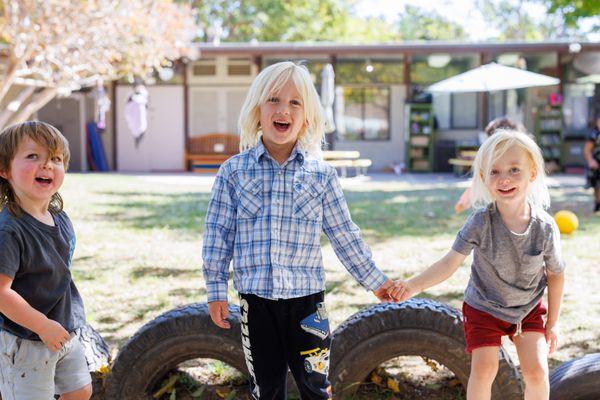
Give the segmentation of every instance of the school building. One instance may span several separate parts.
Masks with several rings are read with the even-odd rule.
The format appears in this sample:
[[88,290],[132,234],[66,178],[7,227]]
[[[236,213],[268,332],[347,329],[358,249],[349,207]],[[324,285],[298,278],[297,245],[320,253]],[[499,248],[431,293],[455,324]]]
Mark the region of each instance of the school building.
[[[542,145],[549,170],[572,170],[584,165],[581,151],[591,115],[594,90],[600,91],[600,43],[545,42],[541,43],[453,43],[424,42],[414,43],[370,45],[351,45],[328,43],[254,43],[199,44],[200,58],[192,62],[176,62],[172,69],[165,71],[148,82],[147,130],[142,139],[136,142],[127,125],[125,107],[133,92],[133,85],[127,81],[111,82],[107,88],[112,104],[106,116],[106,129],[100,134],[110,169],[126,172],[179,171],[190,170],[184,156],[191,138],[214,133],[237,133],[237,119],[249,85],[261,68],[282,60],[304,60],[313,77],[317,90],[321,90],[322,68],[328,63],[333,66],[335,74],[335,100],[333,108],[337,130],[328,137],[329,147],[335,150],[355,150],[372,161],[371,171],[388,170],[394,166],[414,171],[452,171],[447,159],[454,158],[462,148],[476,147],[481,131],[488,121],[496,117],[506,115],[524,123]],[[561,79],[561,85],[493,92],[428,94],[425,89],[431,84],[490,62],[519,67]],[[90,91],[54,100],[38,113],[38,118],[53,123],[62,129],[71,142],[73,155],[72,170],[88,171],[85,123],[94,117],[94,94]]]

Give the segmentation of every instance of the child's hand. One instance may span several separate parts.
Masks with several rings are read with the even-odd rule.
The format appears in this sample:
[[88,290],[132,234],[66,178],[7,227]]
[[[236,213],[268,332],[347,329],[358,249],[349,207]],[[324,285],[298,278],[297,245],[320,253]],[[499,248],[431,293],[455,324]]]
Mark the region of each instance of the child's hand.
[[588,163],[589,168],[592,169],[597,169],[599,168],[599,164],[598,163],[595,159],[591,159]]
[[551,326],[547,324],[546,325],[546,331],[545,335],[549,348],[549,354],[551,354],[557,349],[558,345],[558,340],[560,333],[559,327],[558,324],[553,325]]
[[71,339],[69,334],[60,323],[50,319],[48,319],[37,333],[40,338],[45,345],[53,352],[57,352]]
[[395,281],[393,286],[390,290],[390,295],[397,301],[403,302],[411,298],[416,294],[416,290],[411,286],[409,281],[405,281],[398,279],[400,280]]
[[394,283],[391,279],[388,279],[383,285],[373,292],[376,297],[382,302],[393,302],[391,301],[398,302],[395,298],[390,295],[389,290],[393,289]]
[[209,313],[212,320],[218,327],[225,329],[230,329],[230,323],[226,319],[229,313],[228,310],[228,301],[215,301],[208,303]]

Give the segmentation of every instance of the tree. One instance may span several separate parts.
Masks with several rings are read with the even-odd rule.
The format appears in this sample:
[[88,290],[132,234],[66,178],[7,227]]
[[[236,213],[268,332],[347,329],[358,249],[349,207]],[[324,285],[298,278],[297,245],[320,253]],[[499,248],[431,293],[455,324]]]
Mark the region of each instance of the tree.
[[416,6],[406,5],[404,10],[399,16],[398,28],[400,36],[402,40],[463,40],[467,38],[467,34],[462,26],[445,18],[435,11],[429,12]]
[[125,75],[138,75],[144,77],[154,69],[161,69],[171,60],[194,55],[190,45],[195,29],[195,22],[190,8],[183,5],[175,5],[169,0],[52,0],[4,0],[0,6],[0,75],[0,103],[4,103],[0,116],[0,127],[24,121],[58,94],[65,95],[82,87],[94,85],[98,79],[112,80]]
[[[589,17],[596,17],[600,16],[600,2],[596,0],[542,0],[548,8],[548,12],[551,14],[560,14],[568,26],[575,27],[581,19]],[[597,21],[594,28],[596,30],[600,29],[600,25]]]
[[530,40],[541,41],[549,39],[584,39],[586,33],[579,26],[566,24],[564,19],[559,14],[552,14],[544,15],[543,18],[534,18],[525,6],[529,3],[529,5],[533,5],[532,1],[522,0],[477,0],[476,5],[483,16],[490,26],[495,28],[500,33],[493,39],[502,40]]
[[198,13],[202,40],[208,42],[216,39],[231,42],[248,42],[254,40],[264,42],[325,41],[348,42],[361,42],[388,41],[398,37],[390,25],[380,18],[358,18],[353,14],[352,2],[337,0],[300,0],[292,1],[270,0],[196,0],[193,4]]

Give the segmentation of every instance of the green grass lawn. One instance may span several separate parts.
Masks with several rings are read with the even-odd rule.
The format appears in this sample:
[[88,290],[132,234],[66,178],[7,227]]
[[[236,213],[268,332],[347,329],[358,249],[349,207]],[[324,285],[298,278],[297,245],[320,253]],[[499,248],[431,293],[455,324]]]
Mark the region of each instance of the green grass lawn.
[[[78,238],[73,267],[77,284],[85,301],[88,319],[113,348],[118,348],[142,325],[161,313],[181,304],[206,301],[201,265],[201,254],[203,223],[210,192],[210,183],[195,176],[133,176],[110,174],[69,174],[62,192],[66,209],[74,224]],[[465,186],[450,177],[448,183],[410,184],[405,181],[374,182],[345,180],[344,185],[352,215],[372,248],[375,261],[391,278],[408,277],[428,266],[449,249],[466,216],[453,214],[453,205]],[[553,212],[565,208],[575,211],[580,217],[580,228],[573,235],[563,238],[563,252],[568,268],[565,298],[561,320],[562,330],[562,345],[551,361],[553,365],[587,353],[600,351],[600,217],[591,215],[591,193],[579,187],[552,188]],[[376,301],[375,297],[361,288],[348,274],[336,258],[328,241],[323,239],[323,255],[327,273],[327,304],[334,327],[359,309]],[[466,264],[448,281],[428,291],[425,296],[460,307],[469,272],[469,258]],[[238,301],[231,288],[231,300]]]

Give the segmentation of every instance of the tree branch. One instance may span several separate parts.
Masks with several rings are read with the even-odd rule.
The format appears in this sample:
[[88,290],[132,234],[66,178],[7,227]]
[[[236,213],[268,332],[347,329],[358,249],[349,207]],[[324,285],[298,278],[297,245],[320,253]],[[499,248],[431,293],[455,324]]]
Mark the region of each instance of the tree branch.
[[44,106],[51,100],[56,96],[57,90],[56,88],[46,88],[35,94],[27,104],[21,109],[8,121],[8,125],[12,125],[14,124],[23,122],[30,118],[32,114],[36,112]]

